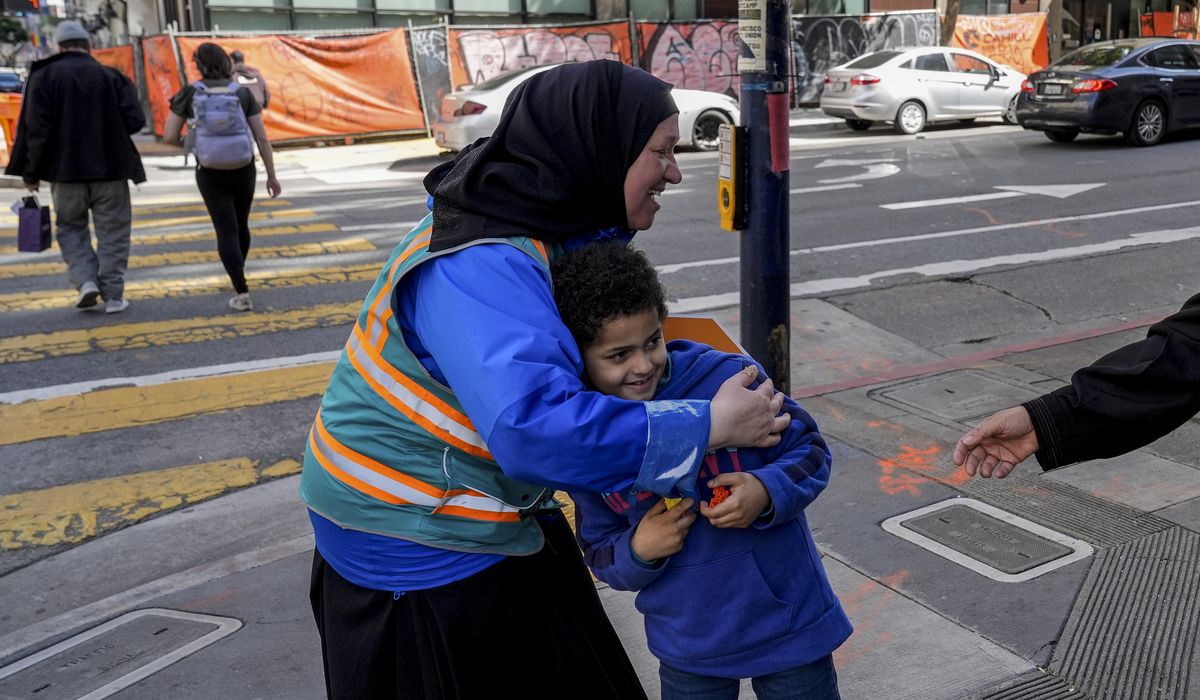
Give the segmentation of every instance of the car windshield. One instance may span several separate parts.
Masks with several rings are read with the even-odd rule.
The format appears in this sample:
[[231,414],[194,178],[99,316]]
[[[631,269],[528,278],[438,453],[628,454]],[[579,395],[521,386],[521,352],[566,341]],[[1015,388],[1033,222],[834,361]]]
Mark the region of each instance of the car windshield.
[[533,71],[544,67],[542,66],[533,66],[505,73],[479,83],[474,86],[474,90],[488,90],[496,88],[519,76],[523,76]]
[[894,51],[880,51],[861,57],[845,66],[845,68],[863,69],[879,67],[901,53]]
[[1121,61],[1135,48],[1131,45],[1117,45],[1097,46],[1093,45],[1078,49],[1062,57],[1051,65],[1056,68],[1067,69],[1074,68],[1078,69],[1099,68],[1113,65]]

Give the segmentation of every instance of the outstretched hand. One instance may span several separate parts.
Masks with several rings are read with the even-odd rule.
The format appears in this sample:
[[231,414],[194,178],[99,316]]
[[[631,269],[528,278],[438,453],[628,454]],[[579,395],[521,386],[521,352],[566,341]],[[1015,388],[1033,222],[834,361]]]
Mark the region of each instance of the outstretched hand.
[[769,379],[753,390],[747,389],[758,375],[757,366],[750,365],[722,383],[711,403],[709,449],[718,449],[724,447],[772,447],[780,442],[780,434],[791,422],[790,416],[780,416],[784,399],[784,394],[775,392],[773,384]]
[[1023,407],[1014,407],[993,414],[963,436],[955,446],[954,457],[955,464],[964,467],[968,475],[973,476],[1004,478],[1021,462],[1036,452],[1038,448],[1037,436],[1028,411]]

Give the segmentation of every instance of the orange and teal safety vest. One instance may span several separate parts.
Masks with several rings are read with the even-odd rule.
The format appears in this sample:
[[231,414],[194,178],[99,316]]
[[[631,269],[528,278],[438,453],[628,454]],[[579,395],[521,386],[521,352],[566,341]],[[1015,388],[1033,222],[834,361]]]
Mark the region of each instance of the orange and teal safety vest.
[[[509,478],[501,470],[450,388],[433,379],[408,347],[393,313],[392,300],[403,277],[422,263],[452,251],[428,252],[433,217],[429,214],[398,244],[369,292],[342,355],[336,365],[310,434],[303,464],[300,495],[310,509],[345,528],[386,535],[450,550],[521,555],[537,552],[542,546],[541,530],[529,515],[540,507],[553,506],[551,490]],[[467,245],[504,242],[529,254],[548,272],[553,252],[542,242],[525,237],[477,240]]]

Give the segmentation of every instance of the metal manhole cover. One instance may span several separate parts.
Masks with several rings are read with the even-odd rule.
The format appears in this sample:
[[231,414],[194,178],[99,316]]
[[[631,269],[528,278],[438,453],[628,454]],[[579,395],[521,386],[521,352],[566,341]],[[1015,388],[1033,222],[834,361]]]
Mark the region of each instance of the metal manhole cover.
[[86,631],[0,669],[0,698],[29,698],[39,700],[97,700],[108,697],[232,633],[241,627],[241,622],[231,618],[154,608],[134,611]]
[[887,531],[992,579],[1005,582],[1018,582],[1031,579],[1091,555],[1093,551],[1090,545],[974,499],[955,498],[888,519],[882,526]]

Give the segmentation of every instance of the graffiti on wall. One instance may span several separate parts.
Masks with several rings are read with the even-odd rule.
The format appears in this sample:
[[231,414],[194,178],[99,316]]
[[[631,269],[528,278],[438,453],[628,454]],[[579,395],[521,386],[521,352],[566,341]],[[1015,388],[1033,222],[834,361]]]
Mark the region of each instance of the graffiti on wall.
[[719,92],[736,97],[741,86],[736,68],[739,40],[736,22],[719,20],[681,23],[638,23],[637,28],[642,54],[642,68],[676,87]]
[[528,67],[558,63],[606,59],[631,63],[632,56],[628,22],[609,23],[555,27],[496,29],[449,29],[450,65],[450,83],[457,89],[472,86],[506,72]]
[[999,63],[1011,66],[1024,73],[1028,74],[1045,67],[1050,60],[1047,39],[1047,15],[1043,13],[1025,13],[1027,14],[977,16],[959,15],[955,25],[952,45],[975,51]]
[[409,37],[415,61],[415,67],[420,79],[420,87],[422,103],[431,122],[437,118],[442,98],[451,91],[447,42],[447,31],[445,26],[427,29],[412,29]]
[[830,69],[868,52],[902,47],[935,46],[938,41],[938,19],[935,11],[922,11],[889,14],[843,17],[792,17],[793,66],[793,103],[800,105],[813,105],[819,101],[825,75]]

